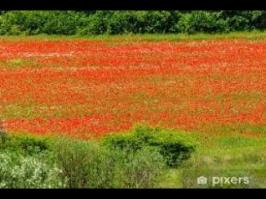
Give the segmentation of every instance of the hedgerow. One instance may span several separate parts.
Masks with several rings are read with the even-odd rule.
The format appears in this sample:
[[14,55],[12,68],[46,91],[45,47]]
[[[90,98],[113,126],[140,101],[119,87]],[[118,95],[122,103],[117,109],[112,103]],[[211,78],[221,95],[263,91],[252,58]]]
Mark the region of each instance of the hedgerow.
[[75,35],[87,35],[110,34],[159,33],[186,33],[190,34],[198,32],[211,33],[234,31],[264,30],[266,27],[266,11],[202,11],[197,11],[2,11],[0,14],[0,35],[31,35],[44,34]]

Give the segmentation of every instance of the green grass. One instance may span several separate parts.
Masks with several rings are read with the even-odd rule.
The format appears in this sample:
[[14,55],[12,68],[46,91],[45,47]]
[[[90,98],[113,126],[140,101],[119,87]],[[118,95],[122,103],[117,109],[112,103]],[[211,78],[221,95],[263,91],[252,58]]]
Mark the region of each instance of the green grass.
[[76,35],[67,36],[63,35],[48,35],[42,34],[44,35],[28,36],[0,36],[0,40],[18,41],[17,40],[29,39],[36,40],[34,39],[51,41],[66,40],[89,40],[102,41],[113,42],[119,40],[121,40],[129,42],[134,41],[134,42],[139,41],[182,41],[205,40],[228,39],[240,39],[257,40],[266,39],[266,31],[251,31],[249,32],[240,32],[220,33],[210,34],[206,33],[186,34],[141,34],[107,35],[108,34],[92,36],[94,35],[90,35],[86,36]]
[[[252,138],[241,136],[230,136],[226,135],[206,137],[206,134],[201,136],[191,134],[191,136],[197,139],[200,144],[196,152],[192,156],[181,168],[170,170],[168,176],[160,185],[161,187],[182,188],[215,188],[210,184],[207,186],[198,185],[196,179],[200,176],[205,176],[210,178],[215,176],[222,177],[244,177],[244,176],[249,178],[249,184],[225,185],[219,187],[222,188],[265,188],[266,176],[266,136],[259,138]],[[174,179],[176,182],[176,187],[174,184]]]

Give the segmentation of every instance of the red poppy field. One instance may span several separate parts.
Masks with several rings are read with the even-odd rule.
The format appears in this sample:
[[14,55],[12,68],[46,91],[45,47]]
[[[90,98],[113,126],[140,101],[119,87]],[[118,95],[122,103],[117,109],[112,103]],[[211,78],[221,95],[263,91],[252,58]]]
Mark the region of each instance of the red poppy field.
[[125,132],[137,123],[145,123],[152,126],[198,132],[211,136],[229,134],[256,137],[265,136],[266,112],[266,40],[227,39],[219,40],[179,41],[143,41],[129,42],[121,40],[114,41],[79,39],[67,40],[19,39],[15,40],[1,38],[0,43],[0,94],[1,116],[6,130],[11,133],[27,133],[39,135],[60,134],[86,139],[96,136],[100,136],[115,132]]

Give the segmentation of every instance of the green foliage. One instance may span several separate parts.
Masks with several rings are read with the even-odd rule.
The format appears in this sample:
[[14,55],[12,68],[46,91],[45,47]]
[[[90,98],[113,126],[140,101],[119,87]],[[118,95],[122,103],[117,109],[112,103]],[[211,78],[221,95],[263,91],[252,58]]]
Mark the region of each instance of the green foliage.
[[44,161],[35,157],[18,155],[18,154],[8,152],[6,153],[0,153],[0,188],[60,188],[64,187],[64,182],[60,178],[61,169],[60,171],[55,165],[50,165]]
[[77,29],[81,26],[84,22],[83,18],[85,17],[84,13],[80,12],[68,11],[12,11],[1,15],[0,22],[0,34],[9,35],[15,35],[24,34],[28,35],[45,34],[56,34],[71,35],[76,34]]
[[107,11],[98,11],[86,18],[83,18],[84,23],[85,25],[80,28],[79,33],[83,35],[89,34],[94,35],[103,34],[107,32],[107,22],[110,18],[110,13]]
[[5,133],[2,129],[0,132],[0,149],[1,147],[1,146],[5,144],[7,139],[7,136],[6,131]]
[[262,30],[266,27],[266,11],[2,11],[0,14],[0,35],[17,35],[24,34],[28,35],[45,34],[73,35],[77,34],[86,35],[111,34],[149,33],[189,33],[204,32],[209,33],[235,31],[244,31],[257,29]]
[[183,14],[179,21],[177,25],[180,31],[181,32],[190,33],[205,32],[209,33],[220,32],[227,32],[229,29],[228,24],[226,20],[222,18],[220,18],[221,14],[221,12],[217,12],[197,11],[193,11],[195,12],[187,13]]
[[137,151],[145,147],[152,147],[157,149],[159,153],[163,156],[168,166],[173,167],[178,166],[184,160],[188,159],[193,151],[195,150],[195,146],[192,141],[179,135],[178,132],[170,132],[166,131],[166,132],[161,129],[157,128],[152,128],[144,126],[139,126],[135,128],[133,133],[129,134],[108,136],[103,140],[103,144],[111,148],[128,151]]
[[129,151],[111,150],[100,144],[96,141],[84,141],[67,138],[52,138],[34,137],[26,135],[6,135],[6,141],[1,143],[0,154],[0,187],[3,188],[91,188],[139,188],[154,187],[158,179],[164,171],[164,167],[165,163],[163,157],[158,152],[151,148],[144,148],[137,151]]
[[[174,188],[203,188],[204,186],[196,184],[197,177],[202,176],[210,177],[213,176],[246,176],[250,178],[250,183],[247,185],[216,185],[220,188],[261,188],[265,187],[265,162],[266,158],[265,149],[265,136],[257,139],[238,136],[222,136],[206,138],[206,134],[184,132],[165,130],[143,126],[137,126],[132,133],[109,136],[103,140],[87,141],[81,141],[69,138],[51,138],[11,135],[5,133],[5,142],[1,143],[0,154],[0,188],[151,188],[155,187]],[[176,145],[172,146],[167,143],[186,143],[187,146],[194,146],[195,140],[200,143],[192,157],[177,168],[172,168],[166,167],[166,157],[160,150],[163,142],[167,145],[165,152],[170,151],[170,154],[175,154]],[[253,127],[248,124],[243,126],[244,129]],[[257,132],[261,132],[261,128],[256,127]],[[206,185],[209,188],[218,188],[212,186]],[[29,147],[24,148],[25,145],[29,145]],[[157,145],[150,144],[155,142]],[[113,145],[117,142],[117,146]],[[42,148],[43,145],[47,146]]]
[[49,140],[44,138],[32,137],[33,136],[24,135],[10,136],[6,135],[5,137],[5,141],[0,147],[1,150],[5,150],[22,153],[28,155],[34,155],[50,151],[50,146],[51,144]]
[[150,147],[146,147],[135,152],[133,151],[116,151],[116,157],[120,157],[117,160],[116,173],[118,174],[116,182],[117,182],[115,187],[132,188],[152,188],[156,186],[161,177],[165,172],[165,162],[161,154],[157,151]]
[[7,134],[4,129],[3,123],[0,119],[0,147],[4,144],[5,144],[7,138]]
[[70,188],[84,188],[88,187],[92,183],[96,183],[102,178],[98,175],[99,179],[92,178],[93,173],[90,171],[94,170],[98,173],[96,168],[91,168],[97,166],[97,160],[99,154],[97,145],[93,143],[87,143],[83,141],[79,141],[67,139],[68,138],[64,138],[57,141],[55,147],[55,151],[56,155],[59,165],[62,169],[63,173],[63,176],[66,176],[68,180],[66,185]]
[[97,143],[74,140],[66,139],[60,139],[55,146],[55,151],[59,165],[63,172],[62,171],[63,176],[67,178],[67,187],[72,188],[117,188],[126,187],[130,188],[147,187],[154,187],[157,178],[163,171],[163,167],[164,163],[162,157],[156,152],[145,149],[141,150],[137,153],[127,152],[116,150],[111,151],[102,146],[98,145]]
[[263,26],[263,24],[265,21],[265,12],[263,11],[223,11],[220,16],[227,20],[228,26],[230,31],[244,31],[256,29],[265,29],[265,23]]
[[158,11],[127,11],[123,12],[119,11],[117,11],[113,13],[108,22],[107,29],[107,33],[112,34],[135,33],[168,33],[175,32],[175,24],[179,17],[179,16],[178,12]]

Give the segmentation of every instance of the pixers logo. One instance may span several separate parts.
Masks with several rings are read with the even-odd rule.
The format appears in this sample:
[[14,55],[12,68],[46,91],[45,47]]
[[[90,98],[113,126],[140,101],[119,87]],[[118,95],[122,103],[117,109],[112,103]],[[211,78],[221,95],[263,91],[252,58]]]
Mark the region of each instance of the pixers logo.
[[208,180],[208,178],[204,176],[201,176],[197,178],[197,184],[200,185],[204,185],[211,184],[211,186],[215,186],[236,185],[248,185],[250,182],[249,177],[231,177],[219,176],[221,177],[216,176],[210,177]]
[[248,177],[219,177],[215,176],[217,177],[212,177],[212,186],[223,185],[221,186],[226,185],[246,185],[250,183]]
[[197,178],[197,184],[202,185],[206,185],[208,182],[208,178],[204,176],[201,176]]

